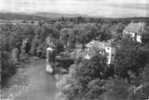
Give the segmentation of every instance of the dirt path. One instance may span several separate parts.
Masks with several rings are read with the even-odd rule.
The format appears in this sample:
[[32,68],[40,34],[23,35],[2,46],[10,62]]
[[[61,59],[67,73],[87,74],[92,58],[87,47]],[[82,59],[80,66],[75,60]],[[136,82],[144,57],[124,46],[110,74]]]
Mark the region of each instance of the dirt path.
[[25,72],[23,72],[26,77],[25,79],[27,79],[27,86],[23,89],[14,95],[13,100],[55,100],[55,96],[57,91],[56,88],[56,80],[50,75],[45,71],[45,61],[43,60],[39,60],[32,63],[25,67],[28,67],[23,70]]

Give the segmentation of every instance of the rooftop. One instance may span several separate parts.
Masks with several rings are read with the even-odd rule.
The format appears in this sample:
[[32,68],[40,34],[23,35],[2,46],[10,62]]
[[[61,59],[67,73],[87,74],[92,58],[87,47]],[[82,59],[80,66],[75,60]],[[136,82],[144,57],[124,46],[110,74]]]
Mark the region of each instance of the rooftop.
[[103,48],[107,47],[111,46],[111,43],[107,42],[103,42],[92,40],[94,41],[89,42],[86,46],[87,47],[95,47],[101,49],[105,49]]
[[143,31],[143,29],[145,25],[145,23],[141,22],[137,23],[131,23],[127,26],[125,27],[124,31],[133,32],[133,33],[137,33],[141,34]]

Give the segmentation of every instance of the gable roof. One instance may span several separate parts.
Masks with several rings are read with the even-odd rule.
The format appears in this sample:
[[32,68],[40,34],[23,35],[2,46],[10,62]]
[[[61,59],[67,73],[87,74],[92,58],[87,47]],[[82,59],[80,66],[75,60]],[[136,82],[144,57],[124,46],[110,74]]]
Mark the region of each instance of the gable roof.
[[103,42],[92,40],[94,41],[89,42],[86,46],[87,47],[94,47],[100,49],[105,49],[105,47],[111,47],[111,44],[107,42]]
[[127,26],[125,27],[124,31],[131,32],[135,33],[142,34],[144,26],[145,26],[145,23],[141,22],[137,22],[139,23],[131,23]]

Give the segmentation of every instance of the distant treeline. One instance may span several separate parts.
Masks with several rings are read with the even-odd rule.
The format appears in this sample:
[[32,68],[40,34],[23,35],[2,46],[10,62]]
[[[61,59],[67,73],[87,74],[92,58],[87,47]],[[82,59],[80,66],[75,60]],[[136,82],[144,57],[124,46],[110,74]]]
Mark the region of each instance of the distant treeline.
[[49,21],[50,23],[51,21],[54,22],[58,20],[61,21],[72,21],[77,23],[88,22],[111,22],[115,23],[118,22],[116,23],[121,22],[128,22],[132,21],[132,20],[137,22],[139,21],[143,21],[147,22],[149,21],[149,17],[136,17],[120,18],[112,18],[96,17],[90,17],[83,15],[85,16],[75,15],[67,15],[63,14],[49,13],[39,13],[31,14],[15,13],[0,13],[0,19],[5,20],[43,20],[47,22]]

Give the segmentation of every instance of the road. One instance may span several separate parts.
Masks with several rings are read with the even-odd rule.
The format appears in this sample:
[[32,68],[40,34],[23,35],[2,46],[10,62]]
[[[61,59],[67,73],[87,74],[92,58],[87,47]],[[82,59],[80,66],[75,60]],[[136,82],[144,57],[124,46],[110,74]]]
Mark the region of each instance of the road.
[[27,76],[29,81],[28,85],[28,89],[24,91],[23,91],[13,99],[16,100],[55,100],[55,96],[57,91],[56,86],[56,80],[50,75],[45,71],[45,62],[44,60],[40,60],[38,61],[37,61],[31,64],[26,68],[26,72],[25,72]]

